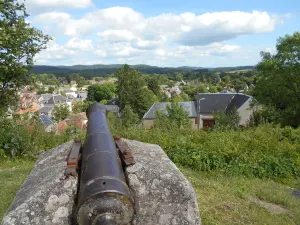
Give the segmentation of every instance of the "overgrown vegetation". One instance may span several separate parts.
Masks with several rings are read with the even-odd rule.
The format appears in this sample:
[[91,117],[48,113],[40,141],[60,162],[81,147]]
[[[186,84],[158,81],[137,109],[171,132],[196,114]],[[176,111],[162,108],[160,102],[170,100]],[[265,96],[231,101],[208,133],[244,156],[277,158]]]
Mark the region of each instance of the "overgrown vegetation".
[[57,135],[55,131],[51,132],[46,132],[42,124],[40,123],[39,118],[32,118],[26,122],[4,118],[5,117],[0,117],[0,159],[25,158],[36,159],[41,151],[45,150],[50,149],[61,144],[70,140],[75,136],[80,135],[80,133],[71,128],[65,130],[63,134]]
[[264,125],[257,127],[245,129],[231,130],[214,130],[206,132],[183,127],[181,130],[177,124],[171,122],[163,116],[159,114],[155,127],[149,130],[145,130],[137,127],[125,128],[118,126],[114,127],[115,123],[110,123],[112,131],[115,134],[127,138],[160,145],[172,160],[178,165],[192,169],[195,171],[216,171],[232,175],[243,175],[251,177],[266,178],[270,178],[284,182],[291,179],[300,178],[300,129],[293,129],[289,127],[283,128],[272,125]]

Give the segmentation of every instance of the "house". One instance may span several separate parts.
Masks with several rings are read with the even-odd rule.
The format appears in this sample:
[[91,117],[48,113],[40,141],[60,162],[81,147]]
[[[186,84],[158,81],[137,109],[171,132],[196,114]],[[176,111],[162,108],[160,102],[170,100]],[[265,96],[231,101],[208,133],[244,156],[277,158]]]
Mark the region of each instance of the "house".
[[54,96],[54,94],[50,94],[46,93],[47,94],[41,94],[39,98],[38,99],[38,100],[43,107],[43,104],[46,104],[47,101],[53,96]]
[[87,99],[87,92],[81,91],[82,92],[78,92],[77,95],[77,99],[80,99],[82,101]]
[[[248,95],[237,93],[202,93],[198,95],[198,100],[189,102],[179,102],[178,104],[182,106],[184,110],[188,113],[188,116],[192,122],[194,129],[199,129],[212,126],[215,124],[214,113],[219,112],[223,112],[227,113],[235,109],[238,111],[240,118],[239,126],[247,126],[249,119],[253,112],[253,109],[251,109],[250,105],[252,97]],[[158,103],[154,103],[149,110],[145,114],[142,119],[142,124],[144,128],[151,128],[154,122],[156,111],[160,110],[166,114],[167,114],[166,106],[172,104],[169,102],[162,102]]]
[[79,129],[82,130],[86,130],[87,128],[87,124],[88,118],[87,120],[86,113],[84,112],[81,113],[73,115],[69,115],[66,119],[58,122],[57,127],[57,133],[60,134],[66,129],[70,126],[74,126]]
[[199,128],[208,127],[213,126],[215,122],[214,117],[214,113],[219,112],[229,112],[233,110],[233,109],[237,109],[240,116],[240,120],[239,125],[243,126],[247,125],[251,115],[252,115],[253,111],[250,107],[250,102],[251,104],[252,97],[248,95],[237,93],[200,93],[198,94],[197,107],[197,112],[199,116]]
[[40,114],[40,119],[42,124],[43,124],[44,127],[46,132],[50,132],[55,130],[56,129],[55,126],[55,121],[48,116],[43,114],[41,116]]
[[22,107],[23,108],[32,106],[33,103],[38,103],[38,99],[37,99],[36,95],[29,93],[31,94],[23,94],[23,98],[22,96],[19,100],[19,104],[21,108]]
[[29,117],[31,117],[32,114],[40,110],[41,106],[38,104],[34,102],[29,103],[31,104],[25,106],[21,106],[21,108],[19,109],[20,110],[15,113],[18,115],[23,115],[27,113],[29,113]]
[[[154,103],[148,111],[149,112],[146,112],[142,119],[142,126],[147,129],[151,128],[152,127],[154,123],[155,117],[157,110],[161,110],[163,113],[167,115],[167,106],[171,106],[171,102],[156,102],[158,103]],[[192,101],[188,102],[178,102],[178,104],[182,106],[185,111],[187,112],[188,116],[188,117],[192,122],[192,127],[196,129],[198,126],[197,127],[198,120],[198,116],[196,108],[196,103],[195,101]]]
[[41,115],[45,115],[49,117],[53,117],[53,113],[52,115],[54,108],[54,106],[46,106],[42,107],[39,111],[39,112]]
[[75,97],[76,99],[77,95],[76,91],[72,90],[65,90],[64,92],[67,97],[72,96],[74,99]]
[[43,105],[45,107],[53,107],[53,109],[55,105],[60,104],[67,104],[69,106],[69,110],[72,111],[72,101],[64,96],[60,95],[52,95],[52,97],[47,100]]

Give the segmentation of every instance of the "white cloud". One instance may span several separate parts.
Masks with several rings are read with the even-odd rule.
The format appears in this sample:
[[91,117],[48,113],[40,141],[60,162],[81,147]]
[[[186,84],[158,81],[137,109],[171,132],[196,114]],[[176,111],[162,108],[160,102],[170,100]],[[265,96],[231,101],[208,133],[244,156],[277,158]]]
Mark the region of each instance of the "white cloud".
[[71,39],[66,43],[65,47],[78,50],[85,51],[89,51],[93,49],[92,40],[81,40],[77,38],[73,38]]
[[69,14],[52,12],[43,14],[36,17],[36,21],[47,23],[56,23],[63,31],[66,35],[73,36],[78,36],[87,34],[95,29],[103,29],[103,31],[98,33],[101,40],[122,41],[140,40],[136,44],[137,47],[150,44],[145,41],[161,40],[164,39],[170,41],[176,42],[183,45],[189,45],[193,46],[200,45],[206,45],[214,42],[218,42],[234,38],[243,35],[270,32],[274,30],[275,26],[278,21],[278,17],[272,16],[266,12],[255,11],[251,12],[246,12],[236,11],[207,13],[199,15],[188,12],[180,14],[163,14],[153,17],[146,18],[141,14],[130,8],[124,7],[114,7],[103,9],[88,13],[79,19],[72,19]]
[[55,39],[54,39],[47,44],[47,48],[44,50],[43,50],[38,54],[35,56],[36,63],[40,64],[46,62],[50,60],[61,60],[71,56],[73,56],[77,53],[73,50],[71,50],[61,45],[57,44]]
[[192,13],[185,13],[177,15],[173,14],[163,14],[156,17],[149,18],[149,21],[146,28],[153,31],[157,31],[169,37],[174,39],[181,44],[188,45],[205,45],[213,42],[231,39],[241,35],[249,34],[270,32],[273,31],[276,23],[276,19],[265,12],[253,11],[252,13],[236,11],[230,12],[222,12],[206,13],[201,15],[197,15]]
[[26,6],[26,7],[30,13],[38,13],[50,10],[53,10],[67,8],[85,8],[89,7],[93,5],[92,0],[17,0],[20,2],[25,2]]
[[58,29],[58,30],[54,28],[54,29],[51,30],[56,34],[61,34],[61,33],[68,36],[83,36],[87,34],[92,31],[93,28],[95,28],[95,24],[83,18],[76,20],[72,19],[71,15],[67,13],[61,12],[48,12],[39,15],[34,18],[34,22],[38,23],[39,24],[52,24],[57,25]]
[[106,57],[107,55],[106,51],[100,49],[96,49],[98,50],[94,51],[95,54],[102,57]]
[[126,30],[106,30],[102,32],[98,32],[97,34],[100,38],[100,40],[105,41],[114,41],[118,42],[123,41],[130,41],[136,39],[136,37],[130,31]]
[[59,24],[60,23],[64,23],[69,20],[71,20],[71,15],[67,13],[61,12],[47,12],[49,13],[44,13],[39,15],[35,17],[34,21],[36,22],[47,23],[55,23]]
[[[195,63],[198,57],[212,57],[225,58],[222,56],[237,55],[245,50],[239,46],[230,44],[226,44],[226,41],[237,37],[262,33],[272,32],[277,24],[282,22],[286,18],[259,11],[248,12],[234,11],[197,14],[189,12],[178,14],[168,13],[150,17],[146,17],[140,13],[128,7],[111,7],[113,8],[101,9],[87,13],[81,17],[75,19],[72,15],[64,12],[47,12],[39,15],[32,19],[33,25],[37,24],[47,29],[51,36],[65,35],[72,38],[64,45],[59,45],[62,51],[52,50],[45,55],[47,61],[50,57],[59,58],[71,52],[92,51],[92,57],[105,57],[106,60],[129,60],[141,63],[175,60],[182,64],[188,60]],[[98,41],[97,49],[93,49],[92,41]],[[49,54],[56,51],[58,55]],[[56,45],[56,49],[60,48]]]

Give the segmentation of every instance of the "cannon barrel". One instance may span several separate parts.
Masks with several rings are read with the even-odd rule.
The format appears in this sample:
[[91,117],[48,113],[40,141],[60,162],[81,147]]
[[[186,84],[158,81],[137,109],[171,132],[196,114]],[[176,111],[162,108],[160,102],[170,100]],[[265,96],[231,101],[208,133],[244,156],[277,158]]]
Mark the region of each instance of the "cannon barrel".
[[106,106],[97,103],[91,105],[88,109],[87,113],[88,119],[88,125],[85,142],[83,146],[80,177],[80,183],[78,195],[77,219],[78,225],[118,225],[129,224],[133,215],[133,204],[129,189],[127,185],[122,166],[115,143],[110,132],[106,118]]

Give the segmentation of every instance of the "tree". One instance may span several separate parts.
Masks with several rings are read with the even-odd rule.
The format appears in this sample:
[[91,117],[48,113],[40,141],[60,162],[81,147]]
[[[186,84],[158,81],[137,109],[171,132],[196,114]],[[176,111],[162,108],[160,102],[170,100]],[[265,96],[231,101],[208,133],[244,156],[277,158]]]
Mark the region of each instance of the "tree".
[[57,104],[56,106],[55,104],[54,111],[54,116],[57,121],[64,120],[70,113],[69,108],[67,104]]
[[160,96],[160,90],[159,81],[156,76],[153,76],[149,78],[148,81],[148,89],[150,89],[156,96]]
[[175,77],[176,81],[182,81],[183,79],[183,74],[179,73],[177,73]]
[[0,80],[0,109],[8,109],[8,107],[16,104],[17,100],[17,91],[25,84],[29,83],[28,69],[33,65],[34,56],[39,52],[46,47],[46,43],[49,41],[50,37],[44,34],[30,25],[31,24],[25,22],[25,18],[29,16],[26,12],[25,5],[19,3],[15,0],[6,0],[0,2]]
[[182,95],[178,95],[176,94],[171,97],[171,102],[175,103],[182,102],[183,102],[183,100],[181,96]]
[[188,117],[188,113],[186,112],[182,106],[177,103],[171,103],[170,107],[168,104],[166,109],[168,113],[168,115],[167,116],[170,121],[175,123],[176,124],[178,128],[189,127],[191,126],[191,123]]
[[214,115],[215,120],[215,124],[214,128],[221,129],[234,129],[238,128],[240,120],[240,116],[236,108],[235,108],[229,112],[216,112]]
[[262,60],[257,66],[257,72],[258,70],[256,86],[253,93],[257,100],[264,105],[274,107],[281,115],[281,125],[288,125],[296,127],[300,125],[300,32],[296,32],[292,35],[287,35],[278,39],[276,47],[277,51],[274,55],[268,52],[261,52]]
[[133,112],[133,111],[130,106],[126,105],[123,111],[122,112],[121,119],[122,123],[122,127],[123,126],[127,128],[133,126],[137,123],[139,119],[137,114]]
[[76,79],[77,87],[79,88],[83,87],[86,83],[86,81],[84,77],[80,77],[77,81]]
[[112,83],[108,83],[104,84],[94,84],[88,87],[88,95],[87,97],[88,101],[95,101],[99,102],[103,100],[110,100],[115,96],[116,92],[116,85]]
[[126,105],[130,106],[134,113],[136,113],[141,118],[154,102],[158,100],[152,91],[145,87],[145,83],[140,73],[135,70],[131,70],[127,64],[122,68],[117,70],[116,75],[118,79],[117,84],[117,93],[120,103],[120,108],[122,112]]
[[73,112],[74,113],[76,114],[82,112],[86,112],[87,109],[89,104],[88,103],[88,102],[83,101],[79,101],[75,103],[72,108]]
[[55,89],[54,87],[49,87],[47,93],[49,93],[54,94],[52,93],[56,90]]

